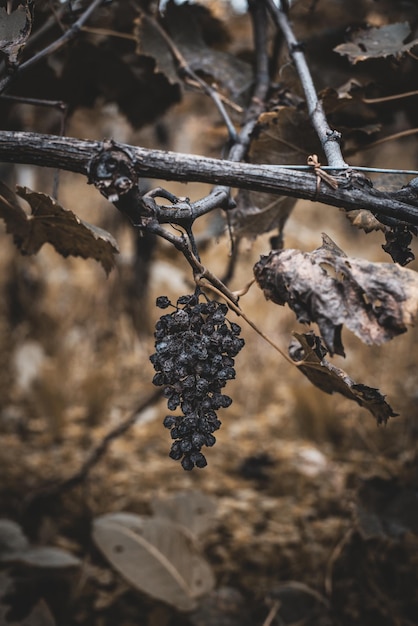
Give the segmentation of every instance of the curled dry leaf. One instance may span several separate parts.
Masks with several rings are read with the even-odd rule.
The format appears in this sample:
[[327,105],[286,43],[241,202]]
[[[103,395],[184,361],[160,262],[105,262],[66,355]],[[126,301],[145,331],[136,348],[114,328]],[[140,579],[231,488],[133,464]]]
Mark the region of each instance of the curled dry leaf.
[[107,275],[114,266],[114,255],[119,252],[117,244],[111,234],[100,228],[83,221],[71,211],[63,207],[56,201],[46,194],[32,191],[28,188],[18,187],[18,195],[27,201],[31,207],[33,213],[29,216],[21,207],[15,194],[0,181],[0,215],[6,223],[7,232],[13,235],[14,241],[22,253],[27,255],[36,254],[45,243],[49,243],[64,257],[71,255],[86,258],[92,258],[101,263]]
[[273,252],[261,258],[254,268],[255,277],[266,298],[280,305],[288,304],[296,315],[299,322],[307,324],[316,322],[329,353],[344,355],[344,349],[341,340],[341,332],[343,324],[365,343],[379,345],[406,331],[408,325],[413,325],[416,319],[418,307],[418,277],[416,272],[388,263],[375,263],[342,255],[338,248],[326,244],[310,253],[292,249]]
[[94,520],[93,528],[93,538],[97,546],[115,569],[135,588],[182,611],[190,611],[196,608],[198,598],[212,590],[214,586],[214,578],[210,567],[197,550],[195,543],[188,532],[185,532],[181,526],[163,518],[149,518],[127,513],[106,514]]
[[384,232],[387,230],[387,227],[376,219],[376,218],[369,210],[363,209],[357,209],[350,211],[344,211],[347,218],[351,223],[354,226],[359,229],[363,230],[367,233],[380,230]]
[[300,363],[297,368],[317,387],[328,394],[339,393],[371,412],[376,419],[378,424],[386,423],[390,417],[395,417],[396,415],[379,390],[353,381],[343,370],[335,366],[325,359],[327,352],[320,339],[312,332],[304,334],[294,334],[295,339],[291,343],[289,347],[289,354],[294,361]]
[[20,525],[11,520],[4,519],[0,521],[0,562],[7,563],[17,563],[31,567],[59,569],[75,568],[80,566],[80,560],[68,552],[59,548],[44,546],[31,546]]
[[414,46],[418,44],[418,40],[416,39],[406,44],[403,43],[411,32],[410,25],[406,22],[400,22],[379,27],[365,28],[360,28],[352,32],[350,42],[336,46],[333,50],[343,56],[348,56],[349,61],[353,64],[373,58],[384,58],[390,56],[400,57]]
[[0,8],[0,51],[6,55],[10,64],[17,63],[18,56],[21,50],[24,46],[30,34],[32,26],[32,14],[28,0],[18,6],[15,10],[8,14],[5,8]]

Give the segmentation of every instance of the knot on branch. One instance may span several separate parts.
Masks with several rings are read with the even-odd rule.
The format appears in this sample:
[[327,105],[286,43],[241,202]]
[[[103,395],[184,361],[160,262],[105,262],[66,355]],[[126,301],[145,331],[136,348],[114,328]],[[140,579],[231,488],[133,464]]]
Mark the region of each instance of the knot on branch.
[[118,146],[112,141],[105,141],[100,151],[90,162],[88,168],[88,182],[93,185],[111,202],[116,202],[121,197],[138,185],[138,178],[134,166],[134,159],[129,151]]
[[335,142],[339,144],[340,146],[342,139],[342,135],[339,131],[331,129],[328,129],[326,133],[327,137],[326,141],[329,142]]

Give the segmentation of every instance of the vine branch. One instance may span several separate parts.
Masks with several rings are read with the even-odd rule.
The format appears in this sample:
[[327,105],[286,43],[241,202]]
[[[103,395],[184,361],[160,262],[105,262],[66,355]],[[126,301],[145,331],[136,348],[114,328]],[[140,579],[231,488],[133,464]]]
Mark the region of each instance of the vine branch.
[[303,52],[303,44],[297,40],[290,25],[287,15],[280,2],[278,7],[272,0],[265,0],[276,26],[280,29],[286,40],[289,51],[297,70],[305,95],[309,116],[318,136],[328,161],[329,165],[339,169],[340,168],[348,167],[344,160],[340,147],[341,136],[339,132],[330,128],[323,109],[322,104],[318,98],[311,74]]
[[[374,189],[370,181],[362,175],[346,168],[337,178],[339,183],[338,190],[324,184],[317,193],[316,177],[313,173],[290,170],[279,166],[259,164],[242,163],[168,151],[154,150],[115,143],[111,145],[130,155],[131,168],[137,177],[154,178],[184,182],[201,182],[235,187],[317,201],[327,205],[343,208],[348,211],[363,208],[369,210],[379,218],[389,218],[413,225],[418,225],[418,179],[413,179],[405,188],[392,192],[384,192]],[[89,176],[89,167],[93,159],[98,158],[103,151],[103,142],[83,140],[73,138],[14,131],[1,131],[0,136],[0,161],[56,168]],[[200,214],[198,209],[193,213],[189,205],[180,207],[178,215],[175,206],[167,210],[161,209],[158,217],[163,221],[175,223],[182,219],[196,219]],[[200,208],[206,212],[212,209],[202,201]],[[219,199],[226,197],[221,193]]]

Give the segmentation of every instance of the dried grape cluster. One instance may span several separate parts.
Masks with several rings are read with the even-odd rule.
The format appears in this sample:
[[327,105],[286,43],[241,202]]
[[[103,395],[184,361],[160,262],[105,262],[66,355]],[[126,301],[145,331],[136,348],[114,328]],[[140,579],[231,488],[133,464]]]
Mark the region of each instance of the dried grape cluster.
[[213,446],[216,440],[212,433],[220,428],[221,424],[217,417],[217,409],[229,407],[232,401],[230,397],[220,392],[228,380],[235,378],[234,358],[244,346],[244,340],[238,337],[241,331],[240,326],[225,319],[228,309],[226,305],[206,299],[204,295],[195,294],[180,296],[175,307],[166,296],[157,297],[157,307],[164,309],[173,306],[174,310],[170,313],[162,315],[156,324],[155,337],[155,352],[150,358],[156,372],[153,381],[154,385],[163,386],[169,411],[174,411],[180,406],[182,415],[167,415],[164,420],[164,426],[171,430],[171,436],[174,440],[169,456],[176,460],[180,460],[184,470],[191,470],[194,466],[202,468],[208,464],[201,450],[202,446]]

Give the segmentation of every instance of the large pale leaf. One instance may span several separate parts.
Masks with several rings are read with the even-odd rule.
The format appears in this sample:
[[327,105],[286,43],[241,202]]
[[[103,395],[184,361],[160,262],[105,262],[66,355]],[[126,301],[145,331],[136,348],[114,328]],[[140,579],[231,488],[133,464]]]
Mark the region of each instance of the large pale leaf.
[[191,533],[197,536],[204,533],[213,526],[216,505],[213,499],[199,491],[182,491],[169,495],[164,498],[153,500],[152,505],[154,515],[161,518],[168,519],[181,525],[188,529]]
[[93,537],[96,544],[114,568],[137,589],[182,611],[190,611],[196,607],[198,598],[212,589],[214,585],[214,578],[210,567],[198,552],[190,535],[182,530],[181,526],[165,519],[155,518],[148,518],[126,513],[103,515],[93,521]]
[[114,256],[119,250],[116,242],[110,233],[81,219],[71,211],[63,207],[47,194],[33,191],[25,187],[17,187],[18,195],[29,203],[33,214],[29,215],[22,209],[14,192],[0,181],[0,216],[6,223],[7,232],[13,235],[14,241],[23,254],[36,254],[45,243],[49,243],[64,257],[71,255],[86,258],[92,258],[101,263],[107,274],[114,267]]

